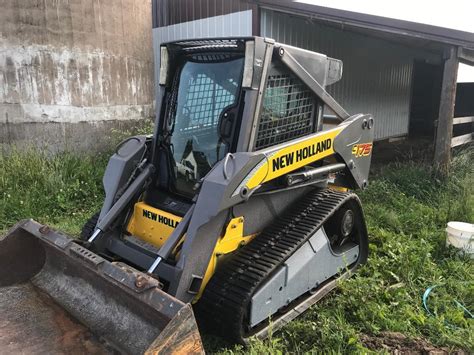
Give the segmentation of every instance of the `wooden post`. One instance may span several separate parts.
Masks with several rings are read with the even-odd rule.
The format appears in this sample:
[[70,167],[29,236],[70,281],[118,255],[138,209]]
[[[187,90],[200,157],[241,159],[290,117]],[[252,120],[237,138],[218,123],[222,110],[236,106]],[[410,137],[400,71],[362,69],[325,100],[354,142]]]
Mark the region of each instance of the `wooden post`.
[[450,160],[451,160],[451,145],[453,130],[453,122],[455,98],[456,94],[457,77],[459,62],[457,55],[457,51],[455,47],[451,47],[448,53],[448,57],[445,61],[444,66],[442,85],[438,121],[436,135],[434,162],[437,169],[444,174],[448,172]]

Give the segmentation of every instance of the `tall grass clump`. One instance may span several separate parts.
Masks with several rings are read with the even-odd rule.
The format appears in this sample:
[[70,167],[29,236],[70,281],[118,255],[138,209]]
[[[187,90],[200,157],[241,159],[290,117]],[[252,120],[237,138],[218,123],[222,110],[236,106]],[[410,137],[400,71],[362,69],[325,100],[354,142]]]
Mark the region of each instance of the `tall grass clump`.
[[147,135],[153,133],[153,121],[148,119],[135,122],[133,126],[126,129],[114,130],[105,138],[109,149],[105,152],[96,155],[67,152],[52,154],[44,150],[13,150],[6,154],[0,155],[0,232],[4,232],[20,220],[27,218],[33,218],[42,223],[46,223],[73,235],[78,235],[83,225],[87,219],[101,208],[104,196],[102,182],[102,177],[108,160],[114,151],[113,147],[120,143],[124,139],[134,135]]
[[27,218],[33,218],[42,223],[47,223],[62,229],[69,233],[78,234],[82,224],[89,216],[100,208],[103,198],[102,177],[107,160],[107,156],[91,156],[63,153],[52,155],[34,150],[20,152],[15,150],[8,154],[0,156],[0,191],[0,230],[5,231],[20,220]]

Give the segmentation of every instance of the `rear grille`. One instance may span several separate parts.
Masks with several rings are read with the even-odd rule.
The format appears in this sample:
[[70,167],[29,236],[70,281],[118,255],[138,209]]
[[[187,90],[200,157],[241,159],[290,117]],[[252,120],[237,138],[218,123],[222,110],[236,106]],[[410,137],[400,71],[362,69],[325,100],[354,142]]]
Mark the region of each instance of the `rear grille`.
[[183,51],[189,53],[196,52],[222,50],[239,51],[243,50],[244,46],[244,40],[232,39],[227,40],[223,39],[208,39],[204,40],[195,40],[181,41],[172,43],[172,45],[176,45],[180,47]]
[[223,52],[224,53],[216,52],[207,52],[203,53],[193,54],[190,57],[192,61],[197,62],[213,63],[226,61],[235,59],[239,57],[240,55],[235,53],[231,53]]
[[257,133],[255,148],[256,150],[291,140],[308,134],[314,131],[314,101],[312,93],[299,79],[290,74],[277,74],[268,77],[263,106]]

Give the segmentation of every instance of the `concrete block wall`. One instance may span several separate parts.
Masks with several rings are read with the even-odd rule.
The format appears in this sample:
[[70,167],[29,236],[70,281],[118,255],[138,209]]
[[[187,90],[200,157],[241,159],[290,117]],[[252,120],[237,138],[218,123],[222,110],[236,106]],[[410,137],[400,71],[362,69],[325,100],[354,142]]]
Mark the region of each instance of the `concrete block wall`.
[[0,4],[0,147],[4,151],[12,147],[44,146],[53,151],[68,149],[77,150],[99,150],[105,142],[102,137],[107,136],[113,128],[130,128],[137,120],[154,117],[153,58],[152,43],[151,0],[2,0]]

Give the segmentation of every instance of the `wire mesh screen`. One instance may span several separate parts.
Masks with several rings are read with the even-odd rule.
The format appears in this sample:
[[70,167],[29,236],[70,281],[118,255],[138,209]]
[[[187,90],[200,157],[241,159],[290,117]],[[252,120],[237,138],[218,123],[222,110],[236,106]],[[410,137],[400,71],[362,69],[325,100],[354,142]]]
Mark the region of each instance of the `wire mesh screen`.
[[262,111],[258,128],[255,149],[260,149],[294,139],[308,134],[314,131],[314,117],[313,113],[315,108],[313,96],[310,90],[299,79],[288,73],[283,74],[275,74],[268,77]]
[[[223,109],[234,102],[236,97],[236,93],[225,89],[214,81],[212,78],[203,73],[199,73],[191,80],[184,106],[184,110],[190,118],[189,124],[186,130],[202,130],[206,128],[216,127],[218,124],[219,117]],[[228,84],[236,90],[238,85],[237,82],[233,82],[229,78]]]

